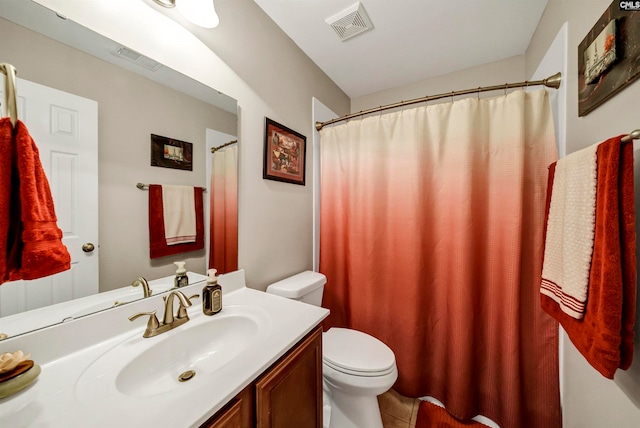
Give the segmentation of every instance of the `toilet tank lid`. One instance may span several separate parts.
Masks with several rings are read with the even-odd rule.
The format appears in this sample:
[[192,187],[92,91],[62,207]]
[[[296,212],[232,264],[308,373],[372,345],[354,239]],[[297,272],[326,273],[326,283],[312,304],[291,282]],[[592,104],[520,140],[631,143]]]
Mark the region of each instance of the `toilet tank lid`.
[[286,298],[299,299],[312,292],[326,283],[326,276],[318,272],[310,271],[305,271],[295,275],[284,279],[272,284],[267,287],[267,292],[275,294]]

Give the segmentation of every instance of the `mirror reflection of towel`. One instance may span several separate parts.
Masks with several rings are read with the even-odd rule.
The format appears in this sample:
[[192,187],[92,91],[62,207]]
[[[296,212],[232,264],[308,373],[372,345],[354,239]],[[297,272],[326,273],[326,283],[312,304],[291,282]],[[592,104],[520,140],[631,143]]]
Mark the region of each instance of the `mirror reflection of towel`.
[[203,189],[199,187],[193,188],[196,220],[196,237],[195,242],[167,245],[165,237],[163,204],[162,197],[162,186],[152,183],[149,187],[149,227],[150,249],[150,258],[157,258],[185,252],[194,251],[204,249],[204,222],[203,199]]
[[192,186],[182,186],[162,185],[163,210],[165,233],[165,238],[167,245],[195,242],[196,238],[196,223],[194,191]]
[[1,118],[0,123],[0,144],[3,148],[0,154],[0,283],[21,279],[30,280],[47,276],[70,269],[70,255],[62,240],[63,233],[57,225],[57,219],[48,181],[41,164],[37,147],[24,124],[19,120],[14,129],[8,118]]

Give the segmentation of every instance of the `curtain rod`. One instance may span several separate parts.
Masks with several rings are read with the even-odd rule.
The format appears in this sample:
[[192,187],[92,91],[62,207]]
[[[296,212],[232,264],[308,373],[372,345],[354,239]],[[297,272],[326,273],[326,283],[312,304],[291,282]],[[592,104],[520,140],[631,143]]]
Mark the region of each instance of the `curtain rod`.
[[228,146],[232,145],[237,143],[237,140],[233,140],[220,146],[211,148],[211,153],[215,153],[216,151]]
[[527,81],[515,83],[507,83],[499,85],[456,91],[418,98],[407,101],[403,101],[350,114],[324,122],[316,122],[315,127],[319,132],[324,126],[351,119],[352,118],[390,109],[429,101],[449,97],[504,89],[505,91],[508,89],[532,86],[541,85],[555,89],[559,88],[563,76],[559,72],[545,79],[533,81]]
[[[149,185],[139,182],[136,185],[137,188],[141,190],[145,190],[148,189]],[[206,187],[201,187],[204,193],[205,192],[207,191]]]

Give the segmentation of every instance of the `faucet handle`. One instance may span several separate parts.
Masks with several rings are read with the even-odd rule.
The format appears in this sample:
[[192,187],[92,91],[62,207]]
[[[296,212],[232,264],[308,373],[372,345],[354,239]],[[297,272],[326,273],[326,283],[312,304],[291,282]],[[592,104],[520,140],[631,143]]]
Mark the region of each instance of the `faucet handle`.
[[200,297],[199,294],[195,294],[189,297],[187,297],[183,294],[185,298],[187,305],[185,306],[180,298],[179,301],[180,302],[176,317],[177,319],[188,318],[188,314],[186,308],[191,306],[192,304],[190,300],[195,298]]
[[149,317],[146,330],[142,337],[149,337],[155,330],[159,328],[159,322],[156,315],[156,310],[149,312],[143,312],[133,315],[128,318],[131,322],[138,318],[145,315]]

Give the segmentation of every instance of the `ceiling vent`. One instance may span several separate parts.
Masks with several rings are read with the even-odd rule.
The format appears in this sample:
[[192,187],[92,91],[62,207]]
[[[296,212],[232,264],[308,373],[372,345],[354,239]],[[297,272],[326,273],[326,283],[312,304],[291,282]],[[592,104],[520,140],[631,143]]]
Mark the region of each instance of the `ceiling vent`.
[[341,40],[344,41],[373,28],[373,25],[362,4],[358,2],[339,13],[329,18],[325,22],[328,24],[335,30]]
[[138,65],[144,68],[152,71],[156,71],[163,66],[159,63],[135,51],[123,46],[111,52],[115,56],[125,59]]

